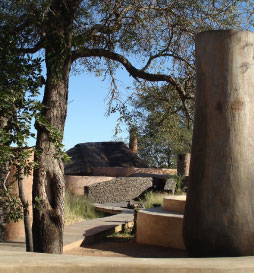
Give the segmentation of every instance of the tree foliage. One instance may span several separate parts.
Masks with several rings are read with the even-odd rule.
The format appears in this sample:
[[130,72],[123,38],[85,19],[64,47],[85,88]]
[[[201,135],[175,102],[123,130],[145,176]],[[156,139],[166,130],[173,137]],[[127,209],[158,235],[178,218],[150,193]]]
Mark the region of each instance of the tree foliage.
[[[129,105],[126,104],[122,105],[121,104],[111,110],[114,111],[118,111],[122,114],[117,125],[120,128],[122,123],[126,123],[129,128],[135,127],[137,131],[138,143],[138,155],[151,167],[164,167],[171,168],[176,166],[176,158],[178,153],[183,153],[190,152],[192,135],[192,120],[194,104],[194,101],[190,100],[188,102],[185,106],[188,107],[188,112],[191,116],[190,121],[186,116],[180,99],[178,95],[172,87],[166,85],[158,86],[159,85],[149,86],[144,85],[141,87],[137,88],[136,92],[128,100]],[[117,133],[118,128],[116,128]]]
[[[48,46],[52,49],[51,54],[60,53],[54,52],[53,45],[48,44],[49,40],[55,43],[62,56],[66,54],[71,54],[72,61],[84,65],[88,70],[92,71],[99,66],[106,64],[108,74],[114,67],[111,61],[122,64],[133,77],[153,81],[165,81],[174,86],[183,101],[193,96],[193,85],[189,85],[185,82],[179,82],[178,79],[193,79],[193,72],[194,58],[193,54],[195,34],[201,31],[215,29],[241,28],[241,23],[243,18],[242,9],[246,1],[228,1],[224,0],[216,1],[185,0],[181,1],[151,0],[126,1],[126,0],[113,1],[66,0],[61,2],[48,0],[40,1],[3,1],[1,10],[3,18],[12,26],[14,33],[22,35],[21,47],[24,51],[33,53]],[[141,68],[135,68],[127,59],[130,54],[135,55]],[[55,39],[51,39],[47,30],[53,19],[57,24],[50,35],[55,35]],[[70,31],[71,39],[71,46],[67,44],[64,31],[60,31],[60,27]],[[96,57],[106,57],[106,61],[95,60]],[[56,63],[51,63],[53,69],[59,69]]]
[[[11,36],[7,25],[1,25],[0,28],[0,126],[0,201],[1,207],[4,211],[5,221],[16,221],[23,217],[27,218],[28,208],[28,202],[25,196],[23,181],[23,175],[29,175],[33,168],[34,162],[29,161],[31,154],[31,150],[28,146],[28,139],[34,135],[31,132],[31,126],[32,120],[36,115],[39,108],[39,104],[36,100],[41,77],[40,61],[24,54],[20,55],[18,47],[18,37]],[[13,193],[10,181],[10,172],[11,166],[16,168],[16,176],[11,178],[18,180],[19,190],[19,197]]]
[[[182,109],[182,104],[177,95],[169,87],[164,86],[160,88],[151,88],[146,91],[143,91],[141,96],[137,96],[140,102],[138,109],[141,108],[143,113],[142,123],[139,122],[140,131],[139,136],[139,154],[144,160],[148,161],[150,166],[157,167],[164,167],[171,168],[176,167],[177,154],[190,152],[192,136],[192,121],[187,120]],[[189,111],[189,113],[193,114],[193,102]]]
[[[0,158],[0,166],[1,168],[5,166],[6,162],[20,166],[25,169],[25,173],[28,173],[31,166],[27,162],[30,152],[27,151],[28,145],[28,138],[35,136],[30,132],[32,120],[36,115],[36,113],[39,109],[39,104],[36,98],[38,94],[38,89],[41,84],[41,76],[40,61],[37,59],[31,59],[30,56],[20,55],[18,48],[18,41],[15,37],[11,36],[7,27],[1,26],[0,37],[0,120],[1,124],[0,131],[0,149],[1,153]],[[16,146],[15,150],[10,146]]]

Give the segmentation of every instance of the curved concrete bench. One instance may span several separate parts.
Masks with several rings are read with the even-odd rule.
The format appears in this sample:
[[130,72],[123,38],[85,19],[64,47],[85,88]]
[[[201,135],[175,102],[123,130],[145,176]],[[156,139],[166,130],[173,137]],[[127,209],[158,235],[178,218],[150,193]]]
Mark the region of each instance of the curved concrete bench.
[[186,198],[186,196],[170,196],[163,199],[163,207],[143,210],[139,210],[137,214],[137,230],[136,239],[137,243],[151,245],[161,246],[174,248],[179,249],[185,249],[185,247],[182,235],[183,216]]
[[186,200],[186,196],[184,195],[177,196],[177,195],[175,196],[169,196],[164,198],[163,201],[163,209],[167,211],[183,213],[181,214],[185,213],[184,212]]
[[185,249],[185,248],[182,236],[182,229],[183,215],[178,213],[168,212],[160,208],[152,208],[154,209],[139,210],[137,216],[137,230],[136,239],[137,243],[144,244],[160,246],[175,248],[180,249]]

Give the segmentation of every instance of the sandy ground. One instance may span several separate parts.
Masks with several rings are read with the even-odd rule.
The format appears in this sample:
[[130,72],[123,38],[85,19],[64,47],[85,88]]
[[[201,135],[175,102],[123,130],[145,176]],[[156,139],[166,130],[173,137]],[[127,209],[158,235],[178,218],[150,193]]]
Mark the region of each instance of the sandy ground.
[[66,252],[64,254],[72,255],[91,256],[117,257],[122,257],[157,258],[174,258],[187,257],[186,251],[181,250],[173,249],[162,247],[143,245],[137,244],[134,238],[113,238],[109,237],[111,238],[106,238],[99,241],[93,244],[90,244],[84,247],[79,247]]

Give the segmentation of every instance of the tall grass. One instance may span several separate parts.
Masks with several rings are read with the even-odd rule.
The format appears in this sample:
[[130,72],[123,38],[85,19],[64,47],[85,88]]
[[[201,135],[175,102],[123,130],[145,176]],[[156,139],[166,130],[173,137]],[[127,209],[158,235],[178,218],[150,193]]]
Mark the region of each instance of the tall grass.
[[82,221],[86,219],[91,219],[101,217],[103,217],[103,213],[97,212],[90,202],[89,202],[85,196],[81,196],[72,194],[68,192],[66,192],[65,203],[65,225],[71,224]]
[[144,200],[141,200],[145,208],[151,208],[156,204],[162,205],[164,196],[165,197],[170,195],[167,193],[165,193],[155,192],[150,191],[146,193],[145,196]]

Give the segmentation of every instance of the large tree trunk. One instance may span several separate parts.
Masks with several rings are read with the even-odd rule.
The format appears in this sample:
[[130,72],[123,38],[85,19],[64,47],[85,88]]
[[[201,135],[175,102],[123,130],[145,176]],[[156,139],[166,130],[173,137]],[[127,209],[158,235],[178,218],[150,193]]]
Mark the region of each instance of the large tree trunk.
[[49,25],[46,32],[47,42],[45,53],[46,59],[47,77],[43,102],[44,108],[42,112],[42,116],[50,126],[44,126],[44,124],[37,124],[37,129],[38,133],[36,147],[41,153],[37,159],[38,163],[38,168],[34,171],[33,192],[33,239],[35,252],[58,253],[62,253],[63,241],[64,217],[64,196],[65,192],[63,163],[59,155],[59,150],[56,143],[61,139],[56,140],[51,127],[57,129],[61,137],[63,134],[67,110],[68,88],[69,75],[71,63],[71,38],[72,18],[73,14],[68,14],[69,10],[64,1],[55,1],[51,9],[51,16],[49,16]]
[[[38,163],[38,168],[34,171],[33,194],[33,231],[34,251],[38,252],[55,253],[62,253],[64,220],[64,196],[65,192],[64,177],[64,170],[62,161],[58,154],[58,149],[54,143],[50,131],[43,126],[38,126],[38,132],[36,148],[42,152],[37,159]],[[58,130],[60,134],[63,134],[67,104],[68,83],[69,67],[66,70],[66,79],[55,84],[51,83],[51,77],[48,73],[48,76],[43,104],[46,107],[43,114],[49,124]]]
[[229,31],[211,31],[198,34],[196,41],[197,90],[196,95],[196,107],[188,191],[184,219],[184,226],[183,231],[186,247],[191,256],[245,256],[254,255],[254,181],[253,142],[254,124],[253,120],[254,114],[254,94],[253,90],[254,82],[254,53],[253,49],[254,39],[254,34],[249,32]]

